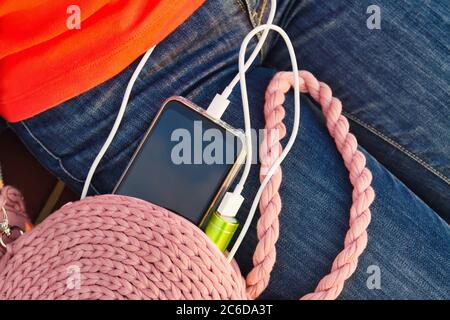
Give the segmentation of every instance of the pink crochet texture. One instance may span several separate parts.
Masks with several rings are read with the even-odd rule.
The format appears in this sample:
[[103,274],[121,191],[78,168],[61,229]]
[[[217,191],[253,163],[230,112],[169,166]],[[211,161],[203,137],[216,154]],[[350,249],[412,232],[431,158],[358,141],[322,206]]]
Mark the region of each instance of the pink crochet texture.
[[7,252],[0,261],[0,299],[245,299],[245,288],[241,276],[226,261],[224,256],[206,236],[202,231],[183,218],[164,209],[144,201],[122,196],[104,195],[89,198],[65,206],[53,214],[42,223],[9,246]]
[[[279,189],[283,175],[280,168],[273,177],[264,192],[260,201],[260,217],[257,227],[259,241],[253,257],[254,268],[244,281],[236,264],[229,265],[224,257],[202,231],[183,218],[164,209],[144,201],[128,197],[107,195],[88,198],[65,206],[53,214],[42,223],[7,246],[7,250],[0,260],[0,299],[239,299],[256,298],[267,286],[276,258],[275,245],[279,235],[279,215],[282,207]],[[365,167],[365,156],[358,151],[355,137],[349,133],[349,123],[341,113],[342,106],[339,100],[333,97],[330,88],[325,84],[318,81],[308,72],[299,72],[301,91],[308,92],[322,107],[330,134],[333,138],[348,170],[353,189],[349,228],[344,243],[344,249],[336,258],[329,274],[322,279],[313,293],[307,295],[302,299],[335,299],[342,290],[345,280],[351,276],[367,243],[367,228],[370,222],[370,205],[374,199],[374,192],[370,185],[372,178],[370,171]],[[293,73],[283,72],[277,74],[268,86],[264,111],[267,129],[278,129],[278,135],[271,135],[269,130],[261,150],[261,156],[271,160],[261,167],[261,178],[282,148],[280,141],[287,132],[282,122],[286,112],[282,105],[293,83]]]

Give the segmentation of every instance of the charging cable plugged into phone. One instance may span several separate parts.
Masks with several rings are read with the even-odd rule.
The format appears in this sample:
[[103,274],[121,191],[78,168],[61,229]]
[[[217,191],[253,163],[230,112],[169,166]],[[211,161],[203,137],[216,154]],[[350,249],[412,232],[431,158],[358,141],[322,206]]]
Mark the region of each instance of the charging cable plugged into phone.
[[216,245],[220,251],[225,252],[239,226],[239,223],[236,216],[244,200],[244,198],[239,194],[235,194],[227,192],[221,201],[219,206],[215,212],[210,216],[205,228],[205,233]]
[[[199,224],[207,235],[221,251],[225,252],[239,226],[236,216],[244,200],[241,194],[249,175],[252,162],[252,146],[251,123],[245,73],[256,58],[266,40],[269,31],[276,31],[286,43],[291,61],[293,74],[298,74],[298,68],[294,48],[286,32],[281,28],[272,24],[275,16],[276,8],[276,0],[271,0],[271,6],[267,23],[259,26],[250,31],[242,42],[239,54],[239,72],[221,94],[217,94],[207,109],[204,113],[185,100],[179,99],[180,102],[191,108],[185,109],[189,116],[206,118],[205,123],[223,130],[233,131],[224,123],[220,119],[230,103],[228,98],[236,85],[240,83],[243,111],[244,115],[245,135],[244,147],[246,154],[244,170],[239,182],[232,192],[226,192],[221,200],[214,196],[213,201],[200,209],[193,206],[187,210],[188,214],[182,214],[191,221],[197,221],[197,217],[190,217],[189,212],[193,215],[197,215],[201,212],[209,211],[209,208],[218,207],[215,211],[199,220]],[[227,257],[230,263],[241,244],[251,224],[263,191],[273,175],[287,155],[295,142],[300,124],[300,85],[298,77],[294,77],[294,117],[292,133],[280,156],[276,159],[266,174],[253,200],[249,213],[243,226]],[[155,47],[146,52],[133,74],[128,84],[117,116],[112,129],[89,171],[83,187],[81,199],[86,197],[94,172],[114,138],[122,121],[133,85],[142,69]],[[179,192],[180,197],[170,197],[172,192],[168,194],[158,194],[160,198],[156,201],[138,196],[142,191],[149,188],[134,182],[127,185],[138,190],[133,195],[179,213],[176,206],[180,203],[194,202],[185,193]],[[261,37],[249,58],[245,60],[246,49],[252,38],[262,32]],[[233,171],[233,174],[229,174],[218,190],[230,184],[237,171]],[[172,180],[167,178],[162,182],[169,183],[184,180],[174,176]],[[166,165],[164,168],[166,173],[172,174],[174,170]],[[185,184],[183,190],[193,189]],[[127,178],[126,171],[120,181]],[[135,160],[129,167],[138,165]],[[162,157],[160,163],[167,163]],[[122,184],[115,188],[125,188]],[[136,174],[138,181],[140,174]],[[155,173],[160,176],[162,172]],[[153,127],[158,119],[155,119]],[[160,112],[164,109],[164,105]],[[143,145],[144,141],[138,149]]]
[[[298,74],[298,67],[295,52],[292,44],[288,36],[284,30],[276,25],[266,24],[254,28],[245,38],[242,43],[239,55],[239,77],[241,89],[242,104],[244,113],[246,148],[247,153],[244,171],[238,184],[233,192],[227,192],[206,228],[205,231],[212,241],[216,243],[221,251],[225,251],[234,233],[237,229],[238,223],[235,218],[244,200],[241,194],[249,174],[252,161],[252,143],[249,107],[245,75],[245,73],[252,61],[252,56],[245,64],[245,55],[246,49],[251,39],[257,34],[262,31],[266,32],[270,30],[276,31],[286,43],[290,57],[294,76]],[[250,226],[257,208],[261,195],[274,173],[279,167],[290,151],[296,139],[300,124],[300,81],[298,77],[294,77],[293,81],[294,93],[294,115],[293,128],[288,141],[282,152],[269,169],[260,186],[254,199],[246,220],[239,235],[232,248],[226,258],[230,263],[242,242]],[[213,115],[221,116],[224,112],[228,105],[228,97],[236,83],[233,81],[225,90],[221,95],[216,96],[207,110],[207,112]],[[273,15],[269,14],[269,22],[272,23]],[[265,39],[263,34],[260,41]]]

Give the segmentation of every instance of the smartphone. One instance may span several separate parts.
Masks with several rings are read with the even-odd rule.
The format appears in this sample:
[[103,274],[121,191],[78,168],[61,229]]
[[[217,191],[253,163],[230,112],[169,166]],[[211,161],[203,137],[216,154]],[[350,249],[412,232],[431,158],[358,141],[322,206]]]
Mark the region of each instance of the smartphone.
[[186,218],[198,226],[202,226],[211,212],[215,209],[219,201],[227,190],[238,172],[245,158],[244,137],[243,133],[233,128],[222,121],[214,119],[208,115],[204,109],[181,97],[170,97],[162,106],[114,190],[113,193],[135,197],[148,201],[172,211]]

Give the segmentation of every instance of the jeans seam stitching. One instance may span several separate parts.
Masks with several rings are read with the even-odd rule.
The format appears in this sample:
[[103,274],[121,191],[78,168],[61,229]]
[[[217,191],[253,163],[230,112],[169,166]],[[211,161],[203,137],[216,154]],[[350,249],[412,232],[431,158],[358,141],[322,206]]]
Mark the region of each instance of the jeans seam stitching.
[[265,11],[267,7],[267,1],[269,0],[264,0],[262,6],[260,15],[258,21],[259,19],[258,24],[259,25],[261,25],[262,21],[262,19],[264,16]]
[[243,12],[247,13],[247,11],[245,5],[246,4],[243,4],[242,0],[236,0],[236,1],[238,4],[240,8]]
[[343,112],[344,115],[355,122],[390,144],[394,147],[399,150],[412,159],[417,162],[445,182],[450,185],[450,178],[445,175],[436,169],[428,163],[422,159],[414,153],[404,147],[397,142],[387,136],[368,124],[354,116],[347,113],[348,112]]
[[[253,29],[255,26],[254,15],[258,13],[257,12],[251,8],[247,1],[236,0],[240,3],[241,8],[244,8],[244,10]],[[256,36],[259,37],[259,34]]]
[[[41,146],[41,148],[55,160],[57,161],[61,169],[65,173],[71,178],[77,182],[81,183],[85,182],[82,180],[77,178],[65,168],[62,162],[61,158],[60,158],[55,155],[37,138],[23,121],[20,122],[25,129],[33,140]],[[91,184],[90,187],[98,194],[99,194],[98,190]]]
[[[245,5],[247,8],[247,15],[252,28],[256,28],[257,26],[261,25],[264,15],[269,6],[268,4],[268,0],[264,0],[262,4],[261,11],[259,14],[258,9],[259,8],[253,9],[251,7],[246,0]],[[262,62],[264,59],[264,55],[267,44],[265,43],[259,53],[258,53]],[[262,33],[256,33],[257,41],[259,41],[260,40]],[[240,2],[240,0],[236,1]]]

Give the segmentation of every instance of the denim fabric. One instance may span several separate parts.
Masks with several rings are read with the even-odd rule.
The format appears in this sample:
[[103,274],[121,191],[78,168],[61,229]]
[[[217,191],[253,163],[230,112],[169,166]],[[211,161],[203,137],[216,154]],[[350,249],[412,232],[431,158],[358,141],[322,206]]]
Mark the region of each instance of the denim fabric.
[[[395,43],[393,39],[401,32],[440,34],[437,24],[444,7],[422,8],[420,14],[412,15],[399,4],[394,5],[389,1],[379,2],[381,7],[390,8],[383,21],[383,36],[364,30],[366,21],[365,8],[351,2],[281,1],[277,19],[288,31],[295,43],[301,68],[312,70],[329,83],[344,102],[346,111],[357,124],[352,126],[362,144],[374,177],[375,201],[373,205],[368,247],[360,259],[359,266],[344,288],[341,299],[450,299],[450,227],[430,206],[438,208],[440,213],[448,211],[449,188],[438,189],[443,180],[426,168],[398,147],[420,155],[421,159],[440,172],[448,165],[448,114],[444,101],[449,92],[441,92],[437,88],[448,88],[448,79],[438,70],[446,56],[439,45],[427,45],[429,61],[425,63],[412,48],[420,47],[415,35]],[[136,82],[124,120],[117,136],[98,169],[93,181],[91,193],[107,193],[112,190],[162,102],[171,95],[183,95],[205,108],[216,92],[220,92],[237,72],[237,59],[240,42],[250,29],[267,15],[268,6],[265,1],[209,0],[190,18],[158,46]],[[329,272],[332,261],[343,246],[351,201],[351,187],[341,158],[327,132],[318,108],[307,96],[303,96],[301,128],[297,142],[283,165],[284,176],[281,191],[283,207],[280,219],[280,238],[277,244],[277,260],[269,285],[262,298],[296,298],[314,289],[319,279]],[[10,125],[42,163],[79,192],[89,168],[112,126],[128,81],[136,66],[136,62],[114,78],[81,95],[29,120]],[[262,105],[266,86],[276,70],[288,68],[286,52],[276,37],[272,37],[262,56],[248,74],[248,86],[252,111],[252,126],[260,129],[263,125]],[[256,243],[254,224],[236,258],[244,273],[250,269],[252,253]],[[231,105],[224,117],[225,121],[238,128],[243,126],[239,89],[231,96]],[[258,186],[258,167],[254,166],[245,192],[246,200],[238,217],[243,220]],[[405,177],[412,176],[430,189],[429,193],[441,194],[445,201],[436,203],[411,191],[415,185]],[[379,268],[381,277],[380,289],[370,289],[371,268]],[[289,94],[285,106],[291,116],[294,98]],[[406,155],[409,161],[418,163],[418,168],[397,162],[405,161],[399,154]],[[425,31],[416,20],[425,19],[428,14],[430,20]],[[285,119],[289,129],[292,125],[292,116]],[[381,138],[376,132],[384,133],[389,139]],[[402,70],[393,69],[397,60]],[[408,32],[403,29],[406,21],[410,27]],[[363,50],[365,55],[356,55],[357,50]],[[385,53],[381,46],[387,46],[389,53]],[[413,85],[414,91],[407,88],[408,83]],[[407,57],[413,60],[406,67]],[[416,76],[427,72],[426,78]],[[401,85],[391,79],[403,80]]]
[[[358,135],[360,142],[364,147],[432,208],[450,222],[450,69],[450,24],[448,20],[450,13],[450,1],[376,1],[381,9],[381,30],[371,30],[366,27],[366,8],[375,1],[320,1],[301,1],[301,5],[294,1],[280,0],[278,4],[279,10],[275,22],[285,28],[294,41],[300,65],[330,85],[343,102],[346,114],[352,122],[352,130]],[[279,69],[286,69],[290,67],[284,43],[274,36],[264,57],[264,64]]]

